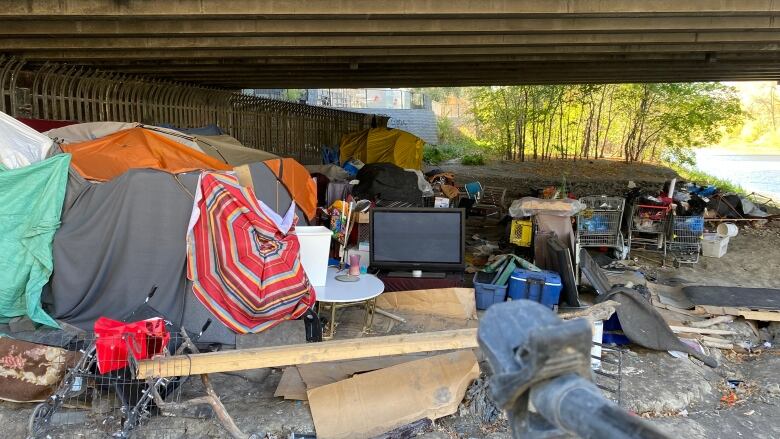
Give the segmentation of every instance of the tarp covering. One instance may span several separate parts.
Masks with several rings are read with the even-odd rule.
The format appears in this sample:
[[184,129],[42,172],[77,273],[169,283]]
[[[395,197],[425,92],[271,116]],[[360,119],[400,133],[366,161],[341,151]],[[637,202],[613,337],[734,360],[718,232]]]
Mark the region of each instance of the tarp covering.
[[4,113],[0,112],[0,162],[7,168],[11,169],[23,167],[42,160],[45,158],[52,144],[52,140],[46,136],[36,131],[27,125]]
[[135,122],[122,122],[108,121],[106,122],[94,122],[74,124],[59,128],[52,129],[44,133],[49,137],[65,144],[80,143],[98,139],[125,130],[132,128],[140,127],[154,131],[161,135],[198,151],[203,152],[191,136],[170,128],[160,127],[145,125]]
[[200,301],[224,324],[238,333],[255,333],[269,328],[284,320],[299,318],[314,304],[315,296],[300,262],[300,246],[295,235],[294,221],[280,224],[267,215],[251,190],[241,186],[234,175],[207,172],[202,174],[198,189],[187,239],[188,255],[188,278],[193,281],[193,291]]
[[49,130],[43,133],[52,139],[56,140],[65,144],[79,143],[96,139],[110,135],[117,132],[137,127],[140,124],[133,122],[118,122],[109,121],[105,122],[93,122],[74,124]]
[[152,169],[134,169],[106,183],[91,183],[71,174],[67,198],[73,202],[64,206],[61,226],[54,238],[54,272],[45,297],[49,312],[54,317],[86,330],[91,330],[94,323],[101,316],[119,320],[142,304],[151,288],[155,285],[159,287],[149,304],[175,323],[181,321],[187,285],[185,274],[186,260],[186,231],[192,208],[197,179],[197,173],[174,175]]
[[257,149],[249,148],[243,145],[236,139],[228,135],[217,135],[213,136],[197,135],[195,141],[203,152],[216,159],[233,166],[237,166],[277,158],[277,155]]
[[[71,169],[68,180],[61,226],[54,238],[54,272],[45,294],[46,308],[53,317],[86,330],[91,330],[95,321],[101,316],[119,320],[141,305],[152,287],[157,284],[158,290],[149,303],[168,319],[193,331],[199,331],[210,314],[192,294],[192,283],[186,279],[186,234],[197,186],[198,172],[175,175],[152,169],[133,169],[106,183],[89,182]],[[290,197],[271,171],[262,163],[251,164],[255,195],[282,216],[290,206]],[[215,321],[201,337],[202,342],[225,342],[227,338],[220,335],[231,331]],[[277,199],[283,200],[287,200],[275,207]],[[276,187],[281,189],[277,196]]]
[[389,128],[371,128],[366,130],[345,134],[342,138],[340,144],[340,159],[342,164],[351,159],[357,159],[367,164],[374,163],[392,163],[404,169],[421,169],[424,141],[410,133],[402,130]]
[[205,154],[193,150],[154,131],[138,127],[118,132],[92,141],[63,145],[62,150],[73,154],[73,166],[85,178],[102,181],[110,180],[133,168],[152,168],[177,173],[201,169],[218,170],[228,170],[232,167]]
[[22,168],[9,170],[0,170],[0,242],[0,319],[7,320],[14,317],[26,315],[33,321],[58,328],[57,323],[42,310],[41,303],[42,288],[48,281],[53,269],[52,252],[52,239],[60,223],[60,216],[66,188],[70,155],[63,154]]
[[291,158],[278,158],[263,162],[277,177],[284,185],[292,197],[309,220],[313,219],[316,212],[317,202],[317,189],[314,181],[305,167],[295,160]]
[[210,124],[205,126],[192,128],[180,128],[170,127],[172,128],[185,133],[197,136],[216,136],[223,135],[224,131],[220,127],[215,124]]
[[359,184],[352,188],[352,194],[358,197],[375,200],[380,199],[386,201],[396,201],[410,203],[416,205],[422,202],[422,193],[419,189],[417,175],[413,172],[409,172],[390,163],[376,163],[366,165],[358,172],[357,177]]
[[312,174],[321,174],[328,178],[328,179],[332,181],[342,180],[348,180],[350,176],[349,173],[339,166],[334,164],[328,164],[324,165],[305,165],[305,168]]

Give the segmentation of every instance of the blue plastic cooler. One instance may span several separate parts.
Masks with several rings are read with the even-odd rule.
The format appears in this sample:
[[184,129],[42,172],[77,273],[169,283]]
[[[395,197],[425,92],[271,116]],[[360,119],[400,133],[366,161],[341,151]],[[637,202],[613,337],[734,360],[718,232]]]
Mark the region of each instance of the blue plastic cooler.
[[520,268],[516,268],[509,279],[508,296],[513,300],[525,299],[535,301],[552,308],[558,304],[562,287],[561,279],[558,273],[550,271],[532,271]]

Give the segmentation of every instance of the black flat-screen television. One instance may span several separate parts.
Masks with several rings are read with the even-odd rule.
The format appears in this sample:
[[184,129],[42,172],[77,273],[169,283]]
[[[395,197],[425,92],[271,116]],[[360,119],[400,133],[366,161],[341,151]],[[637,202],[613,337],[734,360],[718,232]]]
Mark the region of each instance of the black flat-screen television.
[[429,208],[374,208],[370,214],[370,262],[372,267],[384,270],[456,271],[465,269],[464,245],[465,209]]

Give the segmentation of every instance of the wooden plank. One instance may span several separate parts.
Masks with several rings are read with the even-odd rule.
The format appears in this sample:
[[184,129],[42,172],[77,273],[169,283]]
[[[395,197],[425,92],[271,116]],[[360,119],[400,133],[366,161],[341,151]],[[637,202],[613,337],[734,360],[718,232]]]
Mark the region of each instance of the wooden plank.
[[702,305],[697,305],[697,307],[713,315],[724,315],[741,316],[747,320],[770,321],[780,321],[780,312],[767,310],[754,310],[743,308],[725,307]]
[[249,349],[215,352],[182,356],[162,357],[140,361],[136,370],[136,378],[184,376],[211,373],[235,371],[313,363],[425,352],[473,348],[477,347],[477,328],[366,338]]
[[727,330],[723,330],[707,328],[698,328],[682,326],[670,326],[673,332],[681,333],[679,332],[686,333],[706,334],[725,335],[736,335],[736,332]]
[[690,327],[701,328],[706,328],[717,324],[728,323],[733,321],[735,317],[730,315],[726,315],[722,316],[718,316],[710,319],[694,322],[689,323]]
[[658,302],[653,302],[653,305],[657,308],[665,309],[666,310],[691,317],[706,317],[707,313],[703,310],[699,309],[689,310],[676,307],[671,305],[665,304]]
[[707,305],[696,305],[695,309],[701,311],[705,312],[709,314],[717,316],[724,315],[737,315],[737,308],[730,307],[726,307]]
[[770,321],[780,321],[780,312],[770,311],[762,311],[742,310],[738,310],[740,316],[747,320]]

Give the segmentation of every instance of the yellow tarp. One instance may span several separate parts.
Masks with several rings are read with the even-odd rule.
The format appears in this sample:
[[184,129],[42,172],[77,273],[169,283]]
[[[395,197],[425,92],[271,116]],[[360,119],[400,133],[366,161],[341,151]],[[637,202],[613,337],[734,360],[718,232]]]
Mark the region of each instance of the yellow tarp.
[[345,134],[342,138],[340,144],[340,160],[343,165],[347,160],[355,158],[367,164],[372,163],[392,163],[404,169],[421,169],[424,141],[416,136],[403,130],[383,128],[371,128],[366,130]]

